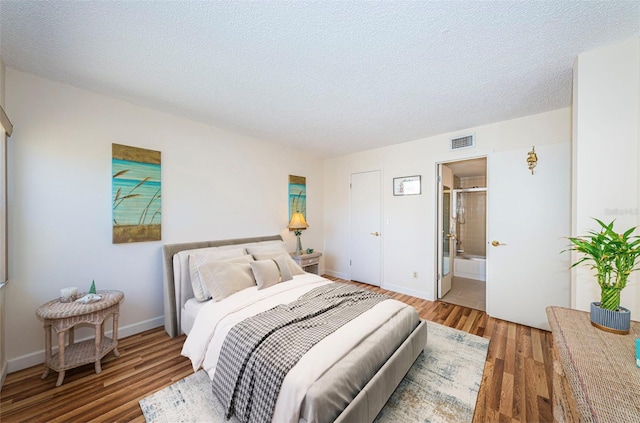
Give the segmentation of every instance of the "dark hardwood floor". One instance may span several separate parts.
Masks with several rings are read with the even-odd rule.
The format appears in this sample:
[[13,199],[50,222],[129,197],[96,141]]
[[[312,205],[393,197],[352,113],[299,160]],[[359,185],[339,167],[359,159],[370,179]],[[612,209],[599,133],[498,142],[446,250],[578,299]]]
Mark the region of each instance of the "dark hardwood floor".
[[[190,362],[179,354],[185,337],[169,338],[162,327],[119,340],[120,358],[109,354],[102,361],[102,372],[96,375],[92,364],[68,371],[62,386],[55,388],[57,373],[53,372],[42,381],[43,366],[35,366],[8,375],[0,395],[0,422],[37,421],[67,422],[106,421],[145,421],[137,401],[193,373]],[[362,284],[351,282],[357,285],[385,293],[416,308],[422,318],[490,339],[490,344],[473,422],[552,422],[551,403],[551,333],[488,317],[484,312],[441,302],[432,302]],[[334,280],[346,282],[337,278],[327,277]]]

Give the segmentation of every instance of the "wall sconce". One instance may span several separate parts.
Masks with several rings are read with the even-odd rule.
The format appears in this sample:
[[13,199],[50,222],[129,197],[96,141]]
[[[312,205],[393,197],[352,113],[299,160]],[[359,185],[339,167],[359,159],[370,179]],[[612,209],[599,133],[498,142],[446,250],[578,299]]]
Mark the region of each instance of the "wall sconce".
[[526,160],[528,164],[528,168],[531,172],[532,176],[534,173],[534,169],[537,164],[538,159],[536,154],[535,151],[535,146],[533,146],[531,151],[528,152],[527,158]]

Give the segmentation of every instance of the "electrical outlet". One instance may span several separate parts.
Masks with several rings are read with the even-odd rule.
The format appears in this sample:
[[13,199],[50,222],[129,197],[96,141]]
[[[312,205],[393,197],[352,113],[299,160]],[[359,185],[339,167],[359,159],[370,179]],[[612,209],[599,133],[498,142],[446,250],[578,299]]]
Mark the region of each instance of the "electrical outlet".
[[418,278],[418,273],[419,272],[415,271],[413,273],[413,278]]

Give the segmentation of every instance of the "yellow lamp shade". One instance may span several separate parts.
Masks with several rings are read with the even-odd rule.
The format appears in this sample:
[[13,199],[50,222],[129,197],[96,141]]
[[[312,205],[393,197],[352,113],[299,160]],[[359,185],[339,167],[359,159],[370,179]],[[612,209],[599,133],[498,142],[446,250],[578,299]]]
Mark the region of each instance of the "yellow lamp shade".
[[297,212],[292,215],[292,216],[290,221],[287,227],[291,230],[296,230],[305,229],[309,226],[306,221],[303,214],[301,212]]

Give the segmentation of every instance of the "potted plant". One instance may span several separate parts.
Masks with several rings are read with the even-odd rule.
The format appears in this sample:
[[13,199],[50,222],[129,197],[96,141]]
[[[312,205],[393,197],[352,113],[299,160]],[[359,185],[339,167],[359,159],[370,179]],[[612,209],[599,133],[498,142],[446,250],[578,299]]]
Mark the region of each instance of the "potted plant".
[[632,235],[637,227],[633,227],[622,233],[616,233],[613,228],[615,220],[607,225],[600,220],[594,219],[600,226],[600,231],[589,231],[587,236],[568,238],[572,246],[564,251],[577,251],[583,255],[571,268],[584,263],[596,271],[597,281],[601,289],[601,301],[591,303],[591,323],[598,328],[615,333],[624,334],[629,333],[630,325],[630,310],[620,306],[620,293],[625,288],[629,276],[633,271],[638,270],[635,266],[640,253],[640,237]]

